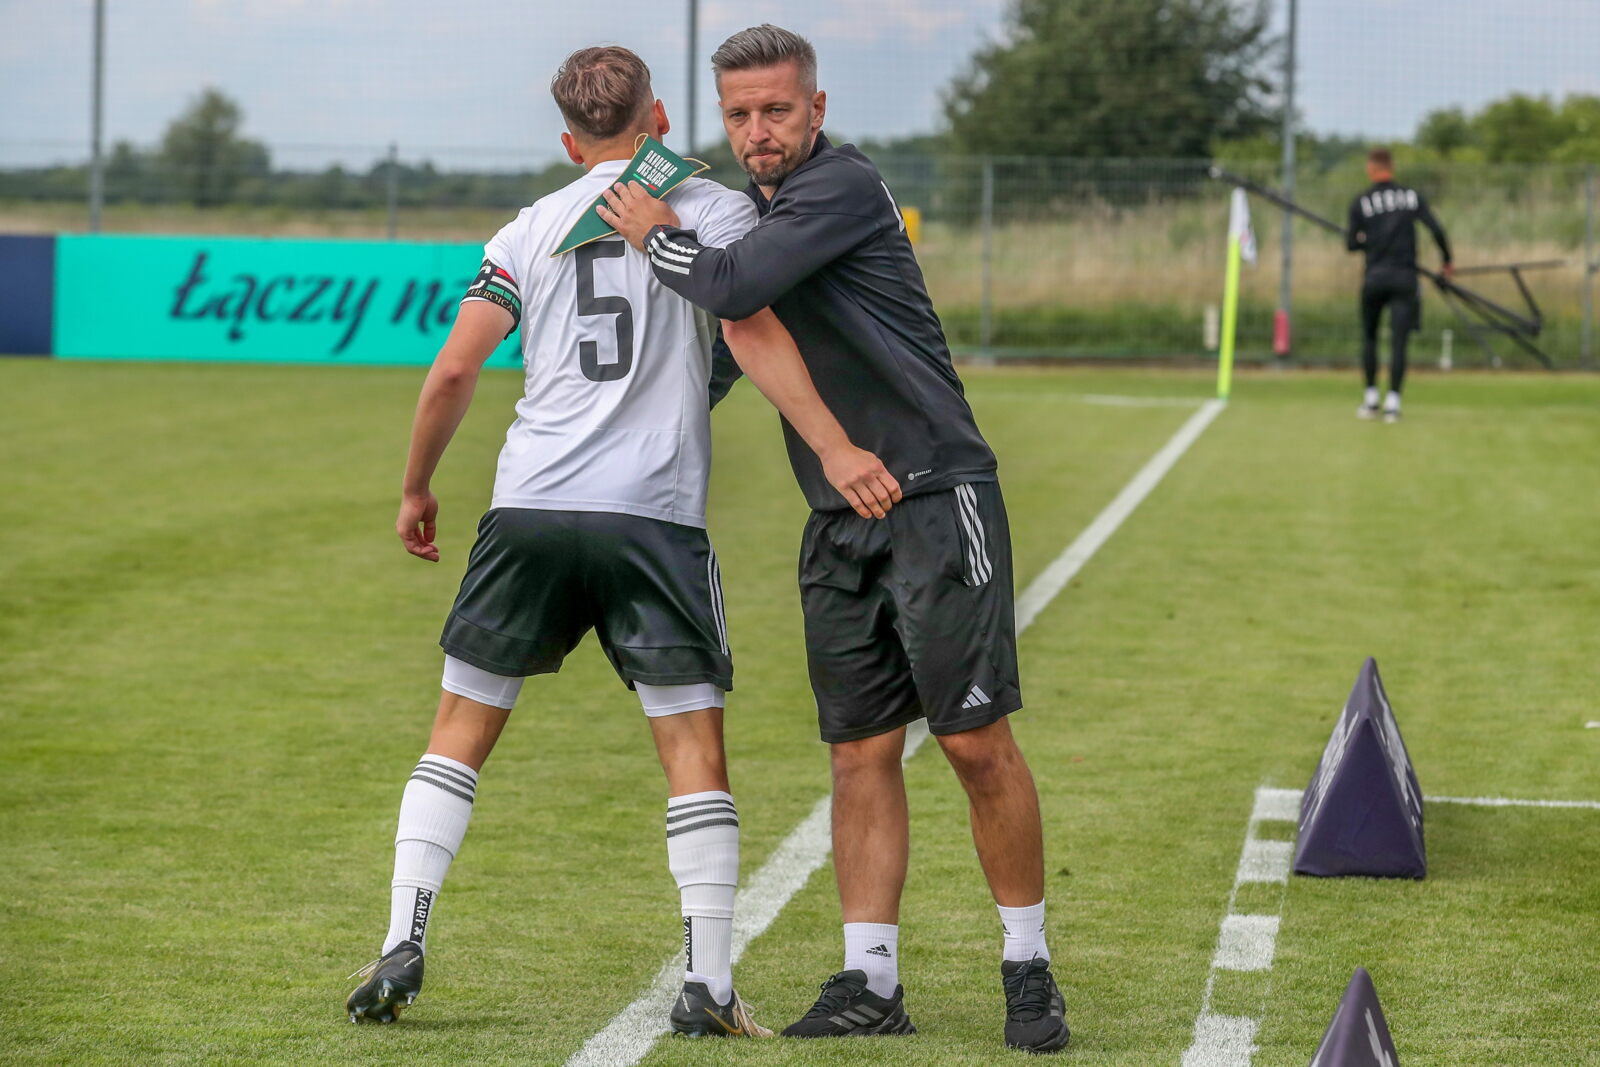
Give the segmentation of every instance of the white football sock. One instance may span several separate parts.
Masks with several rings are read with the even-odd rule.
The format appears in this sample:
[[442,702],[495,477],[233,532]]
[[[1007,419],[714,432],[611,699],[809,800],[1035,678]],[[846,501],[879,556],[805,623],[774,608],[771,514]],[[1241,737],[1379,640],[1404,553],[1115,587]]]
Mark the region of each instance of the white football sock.
[[739,858],[738,818],[732,796],[724,791],[706,791],[668,798],[666,821],[667,847],[670,869],[679,887],[684,925],[686,981],[703,982],[718,1004],[727,1004],[732,994],[731,959],[732,924]]
[[1379,390],[1375,387],[1369,387],[1365,389],[1363,401],[1366,408],[1377,409],[1380,397]]
[[1387,393],[1384,404],[1384,411],[1397,412],[1401,409],[1401,397],[1399,393],[1392,390]]
[[844,923],[845,955],[844,970],[861,970],[866,973],[868,990],[881,997],[891,997],[898,984],[898,926],[893,924],[863,923]]
[[1003,961],[1026,961],[1037,957],[1049,961],[1050,955],[1045,938],[1045,903],[1042,901],[1034,906],[1013,908],[997,905],[1004,932]]
[[402,941],[412,940],[425,948],[426,928],[435,896],[439,891],[449,866],[460,847],[471,815],[478,773],[463,763],[431,753],[424,755],[407,783],[401,803],[396,840],[396,855],[392,885],[390,926],[382,950],[385,954]]

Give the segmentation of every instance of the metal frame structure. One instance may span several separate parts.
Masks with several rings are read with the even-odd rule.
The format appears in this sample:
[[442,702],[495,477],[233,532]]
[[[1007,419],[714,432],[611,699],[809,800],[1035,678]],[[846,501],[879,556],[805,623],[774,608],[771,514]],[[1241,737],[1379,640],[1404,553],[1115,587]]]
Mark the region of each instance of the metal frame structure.
[[[1417,271],[1432,281],[1464,329],[1484,350],[1495,366],[1501,362],[1489,342],[1490,336],[1501,335],[1548,369],[1555,369],[1552,361],[1535,342],[1544,326],[1542,312],[1522,276],[1522,271],[1564,265],[1561,259],[1457,268],[1455,274],[1490,273],[1510,273],[1526,306],[1524,311],[1513,310],[1428,268],[1418,265]],[[1343,238],[1346,228],[1305,208],[1286,196],[1258,183],[1212,165],[1207,173],[1214,179],[1240,188]]]

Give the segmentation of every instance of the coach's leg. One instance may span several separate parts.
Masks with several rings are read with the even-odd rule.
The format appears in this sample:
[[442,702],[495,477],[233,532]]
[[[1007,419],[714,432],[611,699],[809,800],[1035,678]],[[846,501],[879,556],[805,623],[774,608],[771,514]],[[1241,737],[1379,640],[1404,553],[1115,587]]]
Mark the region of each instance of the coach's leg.
[[909,820],[902,765],[906,729],[902,727],[878,736],[831,744],[830,755],[833,782],[832,827],[836,874],[844,923],[897,924],[900,899],[906,876],[909,852]]
[[1044,898],[1042,830],[1038,797],[1030,769],[1014,739],[1006,718],[991,724],[963,732],[938,736],[938,741],[969,798],[972,831],[979,858],[997,904],[1006,908],[1032,906]]

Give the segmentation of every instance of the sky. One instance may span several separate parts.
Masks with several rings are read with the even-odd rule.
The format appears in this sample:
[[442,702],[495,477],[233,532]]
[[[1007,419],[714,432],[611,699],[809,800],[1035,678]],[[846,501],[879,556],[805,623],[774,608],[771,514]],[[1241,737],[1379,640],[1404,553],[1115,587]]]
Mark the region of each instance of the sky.
[[[442,167],[509,169],[541,165],[559,157],[560,122],[546,86],[564,55],[583,45],[618,42],[643,55],[678,130],[668,141],[681,148],[687,102],[687,0],[506,0],[498,5],[412,0],[107,0],[106,140],[154,144],[168,121],[204,86],[216,85],[241,103],[246,134],[269,144],[277,165],[370,164],[392,140],[406,159],[430,158]],[[1310,130],[1388,138],[1408,136],[1428,109],[1455,104],[1472,107],[1513,90],[1536,93],[1600,92],[1600,0],[1300,0],[1298,109]],[[710,52],[732,31],[767,20],[805,33],[819,49],[821,85],[830,92],[829,129],[858,139],[931,131],[939,123],[941,92],[979,46],[1004,34],[1004,0],[700,0],[697,128],[702,145],[720,129],[708,67]],[[0,167],[83,158],[89,138],[92,0],[0,0]],[[1281,26],[1285,0],[1273,0]]]

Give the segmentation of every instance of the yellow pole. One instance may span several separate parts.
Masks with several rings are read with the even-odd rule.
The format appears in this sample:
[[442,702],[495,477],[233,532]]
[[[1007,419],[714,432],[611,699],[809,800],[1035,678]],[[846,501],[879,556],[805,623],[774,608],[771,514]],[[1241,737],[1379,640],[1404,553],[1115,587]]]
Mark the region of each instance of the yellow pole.
[[1217,388],[1218,399],[1227,400],[1230,394],[1233,364],[1241,261],[1241,242],[1237,235],[1229,235],[1225,279],[1225,290],[1222,317]]

